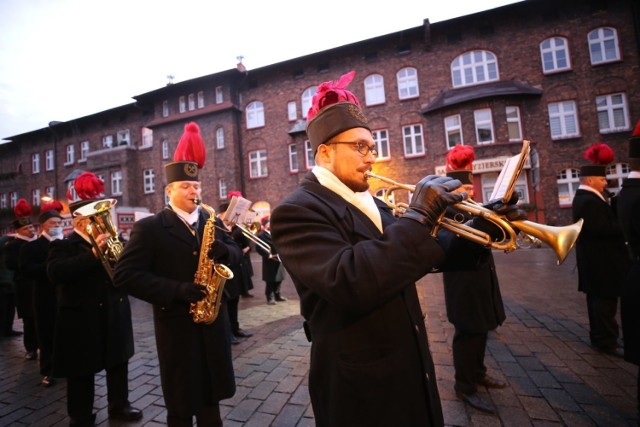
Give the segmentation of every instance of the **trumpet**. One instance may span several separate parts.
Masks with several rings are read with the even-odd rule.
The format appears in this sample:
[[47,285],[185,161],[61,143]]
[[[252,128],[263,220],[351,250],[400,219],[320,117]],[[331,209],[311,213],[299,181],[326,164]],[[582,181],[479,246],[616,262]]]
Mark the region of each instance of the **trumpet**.
[[[457,209],[485,219],[491,222],[501,230],[503,234],[502,240],[494,241],[489,234],[473,228],[467,225],[449,218],[442,216],[432,231],[432,236],[435,236],[440,228],[446,229],[461,237],[482,245],[507,252],[517,250],[517,230],[526,233],[539,239],[553,249],[557,257],[558,265],[562,264],[575,244],[583,224],[583,219],[579,219],[576,223],[570,225],[557,227],[540,224],[526,220],[511,221],[489,209],[471,200],[464,200],[454,205]],[[388,206],[397,211],[404,212],[409,206],[404,203],[395,203],[390,200],[392,193],[400,189],[411,192],[415,192],[415,185],[403,184],[386,177],[367,171],[364,176],[368,179],[378,179],[390,185],[384,192],[383,200]]]
[[235,224],[242,232],[246,237],[260,247],[265,251],[270,253],[271,249],[270,245],[265,242],[261,239],[257,237],[257,233],[262,229],[259,223],[254,222],[248,225],[240,224]]

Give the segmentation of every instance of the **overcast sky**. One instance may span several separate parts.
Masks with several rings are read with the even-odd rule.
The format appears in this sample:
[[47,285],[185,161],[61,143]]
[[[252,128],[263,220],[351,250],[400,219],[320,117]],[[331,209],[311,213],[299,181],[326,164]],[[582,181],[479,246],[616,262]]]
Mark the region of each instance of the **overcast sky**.
[[66,121],[133,102],[132,97],[165,86],[169,74],[178,82],[234,68],[240,55],[248,70],[402,30],[420,26],[426,18],[432,23],[516,2],[516,0],[405,0],[399,1],[327,0],[317,3],[288,0],[185,0],[168,2],[161,0],[0,0],[0,139],[46,127],[50,121]]

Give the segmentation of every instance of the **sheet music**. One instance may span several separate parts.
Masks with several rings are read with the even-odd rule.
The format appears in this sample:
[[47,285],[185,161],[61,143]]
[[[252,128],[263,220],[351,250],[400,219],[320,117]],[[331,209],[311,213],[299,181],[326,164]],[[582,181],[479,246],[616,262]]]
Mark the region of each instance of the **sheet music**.
[[521,151],[519,154],[507,159],[497,179],[490,198],[491,201],[501,198],[503,203],[507,203],[511,199],[515,186],[515,184],[529,155],[530,149],[530,142],[527,140],[523,140],[523,146]]
[[231,200],[228,208],[224,215],[224,219],[232,222],[236,224],[245,224],[245,218],[250,208],[252,203],[248,200],[242,197],[233,196]]

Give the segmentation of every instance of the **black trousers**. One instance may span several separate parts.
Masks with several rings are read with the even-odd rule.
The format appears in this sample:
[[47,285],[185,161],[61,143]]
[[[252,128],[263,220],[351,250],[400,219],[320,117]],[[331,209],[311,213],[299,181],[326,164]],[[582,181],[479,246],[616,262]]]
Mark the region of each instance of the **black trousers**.
[[38,347],[40,350],[39,360],[40,370],[40,374],[44,376],[49,376],[52,371],[52,364],[53,344],[56,315],[56,304],[55,299],[49,300],[34,298],[34,315],[35,325]]
[[590,327],[590,340],[592,345],[600,349],[608,350],[616,348],[619,335],[619,327],[616,318],[618,299],[617,297],[604,297],[591,294],[586,294],[588,314]]
[[13,330],[13,324],[16,313],[15,300],[15,294],[10,292],[6,293],[0,293],[0,336],[8,335]]
[[456,391],[467,394],[474,394],[477,390],[477,381],[485,375],[487,370],[484,361],[488,333],[472,333],[466,332],[456,327],[452,347],[455,375],[455,383],[454,387]]
[[[73,425],[92,425],[92,420],[94,397],[94,374],[71,377],[67,377],[67,411]],[[120,408],[128,404],[128,362],[115,366],[106,370],[107,394],[108,403],[110,409]]]
[[33,315],[22,317],[23,325],[23,339],[25,350],[28,352],[36,352],[38,349],[37,337],[35,319]]
[[229,317],[231,329],[231,332],[234,333],[238,332],[239,328],[238,311],[238,306],[240,298],[239,297],[231,299],[227,299],[227,309]]
[[[220,413],[219,404],[217,403],[211,405],[202,407],[196,415],[197,426],[214,427],[222,427],[223,425]],[[193,416],[186,417],[181,417],[168,413],[167,418],[167,427],[193,427]]]
[[265,294],[268,301],[270,298],[274,298],[280,295],[281,280],[277,282],[273,281],[266,281],[265,292]]

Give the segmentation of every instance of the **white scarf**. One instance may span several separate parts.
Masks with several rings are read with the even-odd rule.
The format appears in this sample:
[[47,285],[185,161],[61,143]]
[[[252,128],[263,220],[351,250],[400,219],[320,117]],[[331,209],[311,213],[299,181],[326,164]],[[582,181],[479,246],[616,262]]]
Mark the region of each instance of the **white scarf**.
[[587,185],[583,184],[581,184],[578,189],[589,191],[597,195],[600,199],[606,203],[608,203],[607,202],[602,194],[593,188]]
[[192,225],[199,220],[199,206],[196,206],[196,208],[193,212],[189,213],[185,211],[178,208],[170,203],[172,209],[185,224],[189,229],[191,233],[195,235],[195,231]]
[[319,181],[321,185],[329,189],[360,210],[373,222],[380,232],[383,232],[380,212],[372,196],[368,191],[360,192],[355,192],[350,189],[330,171],[323,167],[317,165],[313,167],[312,171]]

